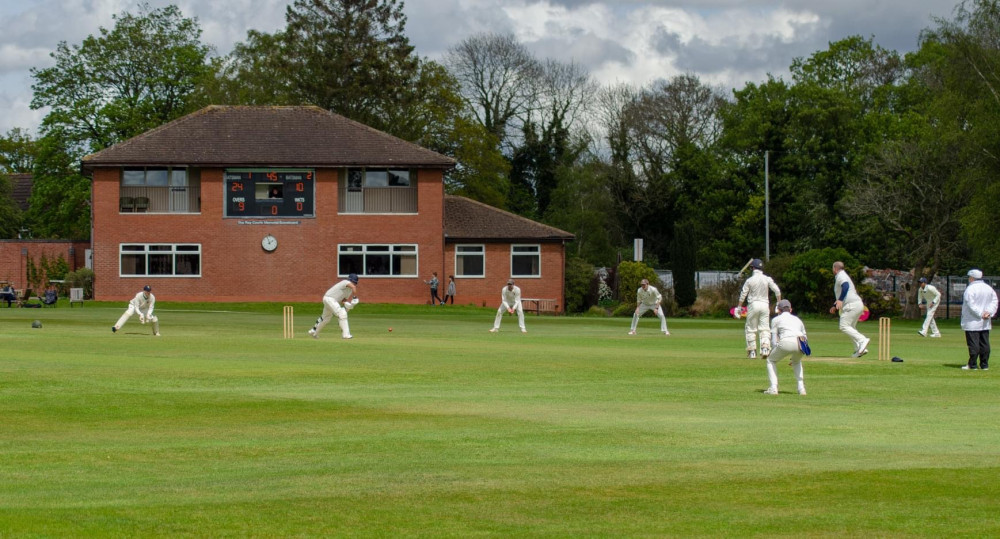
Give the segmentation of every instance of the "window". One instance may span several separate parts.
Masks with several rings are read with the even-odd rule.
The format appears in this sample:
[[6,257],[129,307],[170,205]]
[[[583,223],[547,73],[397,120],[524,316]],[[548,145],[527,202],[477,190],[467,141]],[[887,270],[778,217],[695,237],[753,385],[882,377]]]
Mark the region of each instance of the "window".
[[456,245],[455,260],[455,275],[458,277],[484,277],[485,259],[485,249],[483,245]]
[[184,167],[126,167],[122,169],[119,206],[121,213],[149,212],[158,213],[196,213],[200,211],[200,174],[198,170]]
[[120,244],[120,276],[169,276],[200,277],[201,246],[197,244]]
[[341,179],[338,201],[338,211],[342,213],[417,213],[417,188],[411,177],[415,177],[415,172],[405,169],[348,169]]
[[511,250],[511,277],[540,277],[540,245],[512,245]]
[[360,276],[372,276],[413,277],[417,276],[417,245],[339,245],[338,250],[338,274],[342,277],[354,272]]

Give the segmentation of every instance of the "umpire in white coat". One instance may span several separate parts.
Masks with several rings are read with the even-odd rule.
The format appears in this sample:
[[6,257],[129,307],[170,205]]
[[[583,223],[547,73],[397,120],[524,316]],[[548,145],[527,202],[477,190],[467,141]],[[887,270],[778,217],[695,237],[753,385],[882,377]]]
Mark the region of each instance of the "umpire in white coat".
[[961,326],[965,332],[969,356],[968,364],[962,367],[963,370],[988,370],[991,350],[989,337],[992,317],[996,315],[998,307],[998,298],[994,289],[983,280],[983,272],[978,269],[973,269],[968,272],[968,279],[969,283],[964,293],[961,320]]
[[662,296],[656,287],[650,286],[648,279],[642,279],[640,287],[637,290],[637,306],[632,319],[629,335],[635,335],[638,322],[641,317],[646,311],[651,310],[659,317],[661,323],[661,327],[660,331],[665,335],[669,335],[666,319],[662,307]]
[[518,324],[521,332],[526,333],[522,303],[521,298],[521,291],[519,287],[515,286],[513,279],[510,279],[501,291],[501,303],[496,315],[493,327],[489,330],[492,334],[498,332],[501,324],[502,318],[505,312],[512,314],[516,311],[518,318]]
[[147,284],[129,303],[127,309],[112,328],[113,333],[121,329],[131,316],[137,313],[141,324],[145,324],[147,321],[152,322],[153,336],[160,336],[159,330],[158,319],[153,313],[155,304],[155,297],[151,292],[151,287]]
[[763,273],[763,262],[759,259],[753,259],[751,263],[752,275],[745,281],[741,291],[737,308],[741,307],[746,300],[747,304],[747,312],[745,328],[746,347],[748,358],[757,358],[757,341],[759,336],[761,357],[767,358],[771,350],[770,311],[768,290],[772,291],[776,297],[776,301],[781,301],[781,291],[772,278]]
[[[918,292],[918,305],[922,303],[926,305],[926,311],[925,320],[921,330],[917,332],[924,337],[940,338],[941,335],[935,320],[935,313],[940,302],[941,294],[937,288],[928,282],[927,278],[921,277],[919,281],[920,285]],[[927,334],[930,330],[930,335]]]

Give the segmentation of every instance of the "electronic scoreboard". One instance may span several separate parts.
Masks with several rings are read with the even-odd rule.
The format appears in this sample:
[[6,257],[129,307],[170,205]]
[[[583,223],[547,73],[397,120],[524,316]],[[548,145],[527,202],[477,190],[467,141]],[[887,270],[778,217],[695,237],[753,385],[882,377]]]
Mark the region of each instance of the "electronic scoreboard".
[[309,169],[227,169],[224,173],[225,199],[226,217],[233,218],[253,217],[258,218],[302,217],[314,217],[315,183],[315,170]]

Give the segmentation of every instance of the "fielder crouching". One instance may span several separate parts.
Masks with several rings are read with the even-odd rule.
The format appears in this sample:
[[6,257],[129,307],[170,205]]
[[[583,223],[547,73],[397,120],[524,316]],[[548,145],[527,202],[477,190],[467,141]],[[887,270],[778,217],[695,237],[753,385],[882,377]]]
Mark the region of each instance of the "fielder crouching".
[[771,341],[775,345],[767,359],[767,371],[770,383],[769,388],[763,393],[774,395],[778,394],[778,380],[775,364],[784,359],[789,359],[797,382],[797,387],[799,395],[806,395],[806,390],[804,385],[803,368],[801,361],[804,354],[799,342],[806,341],[807,337],[803,321],[791,313],[792,309],[791,303],[786,299],[778,301],[776,308],[780,314],[771,319]]
[[141,324],[145,324],[148,321],[152,323],[153,333],[154,336],[160,336],[159,330],[158,319],[153,313],[155,304],[155,297],[151,292],[151,287],[147,284],[129,303],[126,311],[112,328],[112,332],[115,333],[124,326],[130,317],[137,313]]

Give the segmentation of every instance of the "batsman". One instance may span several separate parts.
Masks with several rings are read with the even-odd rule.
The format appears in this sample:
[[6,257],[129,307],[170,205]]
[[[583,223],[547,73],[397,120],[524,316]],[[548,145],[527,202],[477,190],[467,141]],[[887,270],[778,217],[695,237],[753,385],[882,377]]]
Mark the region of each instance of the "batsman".
[[777,301],[781,301],[781,293],[779,288],[772,278],[763,273],[763,261],[755,258],[749,263],[753,274],[745,281],[741,291],[737,308],[741,307],[746,300],[747,306],[747,312],[745,326],[747,357],[753,359],[757,357],[757,344],[759,336],[760,350],[760,357],[767,358],[770,354],[771,348],[770,313],[768,289],[772,290]]

